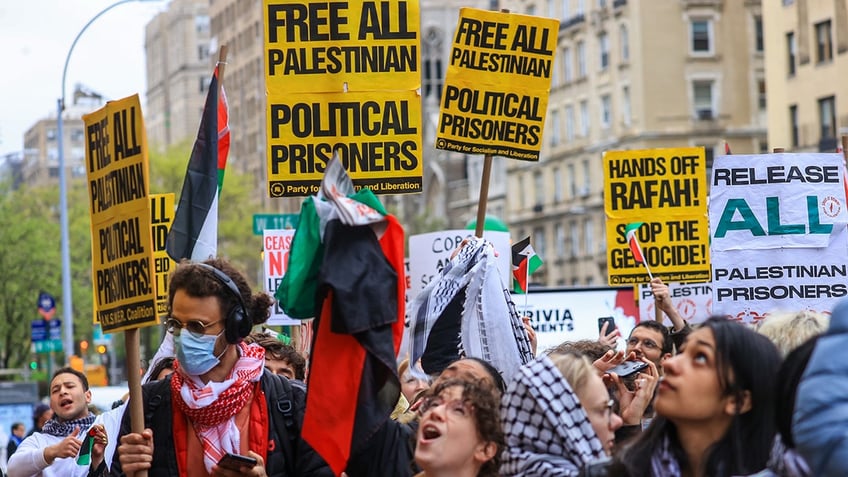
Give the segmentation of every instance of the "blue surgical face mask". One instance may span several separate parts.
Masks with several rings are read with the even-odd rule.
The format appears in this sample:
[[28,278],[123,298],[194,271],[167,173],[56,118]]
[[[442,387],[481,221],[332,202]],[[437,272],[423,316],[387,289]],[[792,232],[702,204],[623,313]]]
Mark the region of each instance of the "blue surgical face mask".
[[174,341],[180,366],[188,375],[199,376],[208,372],[220,363],[220,357],[226,350],[222,351],[220,356],[214,356],[214,349],[217,339],[223,332],[216,335],[197,335],[186,330],[174,335]]

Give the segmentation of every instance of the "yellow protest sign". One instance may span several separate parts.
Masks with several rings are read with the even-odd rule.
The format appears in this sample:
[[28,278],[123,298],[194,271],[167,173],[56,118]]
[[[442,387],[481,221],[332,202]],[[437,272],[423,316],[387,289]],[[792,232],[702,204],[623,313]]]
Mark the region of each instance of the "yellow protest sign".
[[83,117],[86,136],[86,169],[90,203],[92,246],[92,274],[96,320],[100,323],[104,332],[113,332],[157,323],[154,279],[151,266],[153,251],[151,236],[148,163],[146,138],[138,94],[124,99],[110,102],[104,107]]
[[421,103],[416,91],[376,91],[370,92],[327,93],[306,93],[269,98],[267,128],[269,193],[271,197],[305,196],[317,193],[326,166],[336,150],[343,165],[350,175],[355,188],[368,187],[376,193],[413,193],[422,190]]
[[168,232],[175,215],[175,194],[170,192],[165,194],[151,194],[150,198],[151,226],[151,232],[153,244],[153,257],[156,291],[157,316],[161,318],[168,314],[168,298],[169,294],[168,281],[171,270],[175,267],[176,262],[170,258],[166,250],[166,243]]
[[420,84],[420,14],[418,1],[379,0],[346,2],[263,0],[265,77],[268,95],[310,92],[374,91],[385,90],[415,90]]
[[450,54],[444,89],[441,97],[440,114],[435,143],[436,148],[464,153],[498,155],[516,159],[538,161],[541,147],[549,91],[560,22],[555,19],[466,8],[462,7]]
[[654,277],[662,278],[666,282],[702,282],[710,280],[709,226],[707,215],[706,159],[703,148],[672,148],[605,152],[603,157],[608,271],[609,284],[615,286],[649,282],[649,277],[644,264],[635,257],[626,238],[625,229],[628,224],[643,223],[636,230],[636,235],[644,260]]

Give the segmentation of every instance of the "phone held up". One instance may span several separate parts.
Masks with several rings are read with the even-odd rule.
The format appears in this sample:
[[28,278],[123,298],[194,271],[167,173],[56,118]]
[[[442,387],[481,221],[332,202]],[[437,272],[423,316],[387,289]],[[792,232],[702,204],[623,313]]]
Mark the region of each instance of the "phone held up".
[[616,328],[614,317],[610,316],[602,317],[598,318],[598,325],[599,335],[603,330],[603,324],[608,323],[606,330],[606,335],[611,334]]
[[626,361],[608,370],[608,372],[617,374],[621,379],[625,379],[633,377],[638,373],[648,367],[648,364],[643,361]]
[[236,454],[226,453],[217,463],[218,466],[229,470],[239,471],[243,469],[248,469],[254,467],[258,462],[256,458]]

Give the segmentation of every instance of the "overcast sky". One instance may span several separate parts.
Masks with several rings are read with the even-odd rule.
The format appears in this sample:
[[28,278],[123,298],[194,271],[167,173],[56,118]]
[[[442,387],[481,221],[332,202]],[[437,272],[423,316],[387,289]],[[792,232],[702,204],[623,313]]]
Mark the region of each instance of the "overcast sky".
[[[40,119],[56,112],[58,99],[61,95],[62,70],[72,42],[88,21],[117,0],[1,0],[0,5],[0,43],[3,53],[0,81],[0,156],[23,149],[23,133]],[[114,7],[92,23],[78,41],[70,58],[65,84],[66,104],[71,104],[75,84],[80,83],[109,99],[119,99],[136,93],[140,94],[144,106],[145,79],[144,26],[168,4],[166,0],[161,1],[131,2]]]

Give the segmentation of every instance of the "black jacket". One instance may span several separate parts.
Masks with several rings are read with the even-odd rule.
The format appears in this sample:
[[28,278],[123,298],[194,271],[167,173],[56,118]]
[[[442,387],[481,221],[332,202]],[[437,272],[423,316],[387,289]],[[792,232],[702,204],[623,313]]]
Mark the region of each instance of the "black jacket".
[[[299,436],[305,408],[305,390],[300,386],[291,384],[289,380],[264,370],[260,383],[269,408],[269,440],[274,439],[274,450],[269,452],[265,465],[268,477],[333,477],[332,472],[320,456]],[[152,467],[148,472],[151,477],[179,476],[173,435],[170,381],[170,376],[164,379],[146,384],[142,388],[143,400],[145,404],[145,427],[153,429],[154,451]],[[120,435],[130,433],[130,419],[128,411],[123,417]],[[110,475],[123,476],[117,453],[114,458]]]

